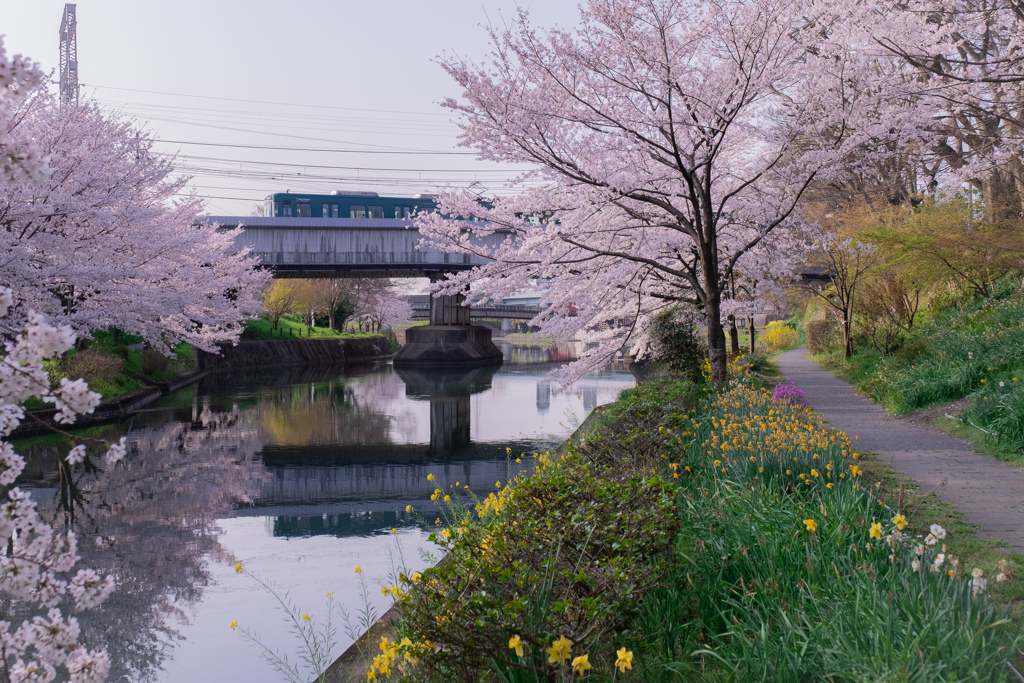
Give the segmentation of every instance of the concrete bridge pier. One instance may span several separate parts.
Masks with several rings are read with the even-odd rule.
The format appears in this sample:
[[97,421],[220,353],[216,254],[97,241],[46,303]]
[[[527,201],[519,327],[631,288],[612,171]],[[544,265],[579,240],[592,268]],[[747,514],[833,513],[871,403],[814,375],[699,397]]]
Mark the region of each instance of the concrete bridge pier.
[[507,318],[502,318],[501,329],[504,332],[511,332],[513,328],[512,327],[512,323],[511,319]]
[[[492,332],[488,327],[470,325],[470,308],[465,305],[465,297],[461,294],[431,297],[429,325],[411,327],[406,332],[406,343],[396,355],[393,362],[396,367],[427,367],[450,366],[494,365],[502,363],[502,352],[491,341]],[[431,282],[437,282],[444,278],[444,274],[430,274]]]

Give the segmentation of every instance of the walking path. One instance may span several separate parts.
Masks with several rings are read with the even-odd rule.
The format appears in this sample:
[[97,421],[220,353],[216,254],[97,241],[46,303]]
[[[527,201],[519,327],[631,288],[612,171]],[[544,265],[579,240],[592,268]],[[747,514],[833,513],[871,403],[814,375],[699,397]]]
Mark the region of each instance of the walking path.
[[1024,471],[987,455],[976,453],[967,442],[931,430],[912,426],[892,417],[868,398],[858,395],[850,385],[820,367],[808,358],[805,346],[781,355],[779,361],[780,371],[806,394],[807,403],[823,415],[835,426],[849,435],[858,449],[873,453],[917,482],[923,491],[934,491],[939,498],[955,505],[968,521],[983,528],[979,535],[1002,538],[1013,551],[1024,552]]

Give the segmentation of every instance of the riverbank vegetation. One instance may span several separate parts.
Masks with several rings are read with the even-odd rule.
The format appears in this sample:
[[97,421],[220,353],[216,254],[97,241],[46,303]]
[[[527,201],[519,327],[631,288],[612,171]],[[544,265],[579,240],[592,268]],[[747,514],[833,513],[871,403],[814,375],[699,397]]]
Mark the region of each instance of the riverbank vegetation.
[[434,538],[449,556],[444,562],[389,588],[398,599],[397,634],[383,641],[369,678],[416,681],[679,680],[1002,680],[1012,675],[1007,663],[1016,656],[1019,631],[1005,604],[1022,596],[1014,578],[1020,559],[958,552],[966,546],[902,488],[888,501],[883,483],[868,478],[873,468],[849,441],[791,395],[776,400],[743,359],[731,364],[732,381],[725,387],[662,378],[639,385],[594,417],[581,436],[558,453],[537,454],[535,470],[478,501],[457,489],[435,491],[441,512]]
[[[1024,447],[1024,345],[1019,330],[1024,308],[1020,273],[1010,273],[988,285],[987,297],[969,289],[953,293],[929,292],[911,328],[898,330],[887,345],[879,346],[867,326],[858,322],[853,339],[852,354],[847,358],[838,342],[837,325],[830,321],[807,320],[809,347],[818,362],[849,380],[895,415],[957,402],[949,411],[990,446],[990,452],[1019,459]],[[807,318],[816,318],[814,309],[810,309]]]

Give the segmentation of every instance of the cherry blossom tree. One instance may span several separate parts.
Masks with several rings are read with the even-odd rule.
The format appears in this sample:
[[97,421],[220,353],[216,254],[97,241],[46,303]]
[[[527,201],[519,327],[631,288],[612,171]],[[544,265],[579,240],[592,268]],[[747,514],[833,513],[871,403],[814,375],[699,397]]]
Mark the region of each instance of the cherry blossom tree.
[[1020,216],[1024,210],[1024,64],[1024,14],[1019,3],[1007,0],[909,0],[888,11],[881,5],[875,9],[885,20],[877,22],[876,43],[906,62],[927,85],[927,95],[938,111],[928,127],[938,136],[931,146],[935,155],[951,169],[956,183],[968,183],[982,194],[986,219],[990,222]]
[[[24,420],[23,402],[32,397],[55,405],[57,422],[72,423],[77,415],[92,412],[99,402],[99,395],[90,391],[82,379],[71,382],[63,377],[58,388],[52,387],[42,362],[70,350],[76,337],[69,326],[51,326],[36,312],[29,311],[27,324],[19,331],[6,323],[14,301],[10,288],[0,289],[0,332],[8,338],[0,364],[0,485],[5,501],[0,506],[0,539],[7,550],[0,558],[0,593],[8,600],[34,605],[48,611],[18,624],[0,620],[0,675],[8,681],[50,681],[62,667],[73,681],[104,681],[110,665],[105,651],[90,651],[78,643],[80,628],[76,617],[65,617],[57,606],[65,595],[70,595],[79,610],[98,606],[114,589],[113,576],[103,577],[90,568],[71,573],[79,559],[75,534],[60,534],[43,521],[29,495],[13,485],[26,464],[5,439]],[[105,458],[110,466],[122,459],[126,451],[123,440],[109,446]],[[80,443],[65,456],[69,465],[83,462],[86,447]]]
[[10,180],[20,177],[43,177],[46,173],[45,161],[40,158],[38,149],[33,140],[10,140],[9,132],[15,121],[18,107],[29,93],[42,83],[44,76],[37,65],[18,54],[12,59],[7,58],[2,36],[0,36],[0,178]]
[[[736,279],[766,280],[783,273],[790,250],[803,242],[789,230],[800,223],[798,203],[811,181],[827,177],[852,158],[863,164],[912,138],[929,108],[908,105],[908,81],[871,39],[875,16],[867,6],[811,0],[589,0],[576,30],[537,30],[522,11],[511,25],[488,28],[494,51],[482,66],[459,58],[444,59],[441,64],[463,89],[462,99],[444,103],[461,116],[462,143],[492,161],[534,164],[535,170],[521,177],[523,192],[485,205],[470,193],[450,192],[441,197],[439,213],[416,220],[427,241],[452,251],[481,254],[495,262],[447,281],[445,291],[464,290],[481,298],[533,287],[538,280],[547,281],[553,305],[533,321],[553,334],[582,334],[601,344],[574,368],[574,375],[603,362],[616,349],[630,342],[656,310],[683,302],[697,304],[706,315],[712,377],[717,383],[726,377],[726,350],[722,319],[728,307],[727,287]],[[475,237],[498,230],[509,236],[498,248],[485,249]]]
[[186,180],[173,176],[173,163],[151,152],[152,139],[132,121],[103,111],[93,102],[61,107],[45,88],[37,88],[15,110],[3,142],[4,149],[35,149],[49,164],[48,172],[0,180],[0,283],[13,289],[19,306],[12,315],[25,321],[28,309],[44,313],[55,323],[69,325],[81,335],[112,326],[140,336],[167,353],[173,344],[184,340],[204,350],[213,350],[217,341],[237,339],[242,321],[261,312],[260,294],[269,275],[255,269],[255,260],[232,248],[236,232],[198,221],[202,201],[184,190]]

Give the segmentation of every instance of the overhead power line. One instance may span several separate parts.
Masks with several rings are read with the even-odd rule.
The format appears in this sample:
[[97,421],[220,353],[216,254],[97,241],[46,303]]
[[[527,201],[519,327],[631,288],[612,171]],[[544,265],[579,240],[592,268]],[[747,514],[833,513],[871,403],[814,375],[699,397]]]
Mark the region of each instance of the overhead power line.
[[276,146],[232,143],[219,143],[172,140],[162,140],[154,140],[161,143],[251,149],[290,151],[305,152],[335,153],[386,154],[415,155],[443,155],[474,156],[476,152],[442,151],[414,150],[346,149],[340,149]]
[[345,107],[288,102],[276,102],[189,94],[126,88],[89,84],[82,84],[82,86],[102,89],[180,97],[185,97],[198,99],[213,100],[280,106],[302,107],[309,108],[377,113],[387,113],[423,116],[449,116],[449,114],[438,112],[419,112],[379,109],[373,109]]

